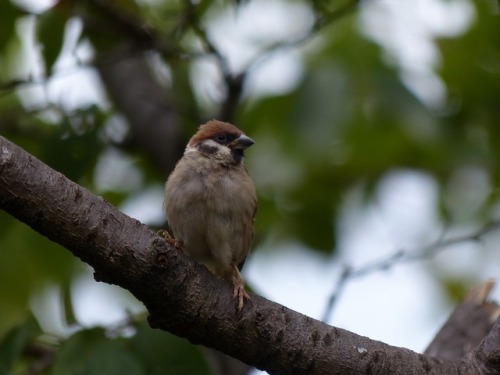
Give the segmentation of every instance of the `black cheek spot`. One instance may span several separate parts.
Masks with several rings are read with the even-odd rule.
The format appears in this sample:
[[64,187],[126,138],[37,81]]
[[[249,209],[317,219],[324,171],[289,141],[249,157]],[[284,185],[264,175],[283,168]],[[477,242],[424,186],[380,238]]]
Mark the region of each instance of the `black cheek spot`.
[[198,147],[198,148],[201,153],[210,155],[216,153],[218,149],[218,147],[211,145],[203,143],[201,143]]

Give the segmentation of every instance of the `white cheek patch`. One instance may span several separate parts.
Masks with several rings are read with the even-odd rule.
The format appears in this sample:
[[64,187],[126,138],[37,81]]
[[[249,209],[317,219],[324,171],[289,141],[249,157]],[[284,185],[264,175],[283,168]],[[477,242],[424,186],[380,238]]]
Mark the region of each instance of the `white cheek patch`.
[[185,149],[184,154],[192,153],[193,152],[197,152],[197,149],[196,148],[191,146],[188,144]]
[[213,147],[219,148],[225,146],[223,146],[211,139],[207,139],[202,142],[202,143],[208,146]]
[[217,153],[223,155],[230,155],[231,153],[231,149],[230,151],[229,147],[222,145],[216,142],[211,139],[204,141],[203,143],[210,147],[213,147],[218,149]]

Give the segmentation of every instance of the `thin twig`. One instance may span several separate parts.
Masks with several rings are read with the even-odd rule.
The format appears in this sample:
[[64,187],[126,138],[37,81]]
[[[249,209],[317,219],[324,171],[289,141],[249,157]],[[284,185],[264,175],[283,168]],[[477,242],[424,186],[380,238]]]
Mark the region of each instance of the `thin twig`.
[[262,50],[261,53],[248,63],[244,71],[248,72],[255,69],[280,51],[297,48],[309,41],[322,29],[352,12],[357,8],[361,0],[350,0],[343,6],[332,10],[328,10],[323,7],[316,7],[317,12],[314,20],[308,30],[307,30],[300,36],[292,40],[285,41],[281,41],[271,44]]
[[211,39],[207,31],[202,24],[197,14],[196,5],[190,0],[186,0],[186,14],[185,18],[194,32],[203,44],[206,52],[214,57],[219,68],[222,74],[226,89],[225,98],[221,104],[221,107],[216,117],[225,121],[231,121],[241,98],[246,77],[246,70],[239,74],[234,74],[231,70],[228,60]]
[[354,279],[366,276],[376,272],[388,270],[398,265],[429,258],[436,255],[443,250],[454,245],[467,242],[477,242],[482,240],[485,235],[500,228],[500,221],[492,221],[487,223],[472,234],[458,236],[446,239],[441,236],[435,242],[416,251],[409,252],[408,250],[401,249],[386,257],[355,268],[351,266],[344,266],[340,275],[336,281],[332,292],[328,300],[323,317],[323,321],[327,322],[348,282]]
[[350,0],[345,5],[333,10],[329,10],[323,7],[316,6],[316,16],[314,21],[309,28],[304,34],[293,40],[281,41],[271,44],[266,47],[239,72],[232,72],[227,59],[216,46],[209,36],[207,31],[202,24],[197,14],[196,4],[191,0],[185,0],[186,8],[186,13],[179,28],[183,29],[186,25],[190,26],[203,44],[207,54],[212,55],[215,59],[219,68],[222,73],[226,89],[226,94],[217,117],[223,120],[230,121],[233,117],[242,95],[246,81],[250,72],[255,70],[260,65],[271,58],[276,52],[286,49],[296,48],[309,40],[317,34],[321,29],[344,16],[354,10],[360,2],[360,0]]
[[186,8],[186,17],[189,23],[189,25],[201,41],[202,42],[207,53],[214,56],[220,69],[222,73],[225,78],[231,75],[229,64],[226,58],[219,50],[209,36],[207,31],[202,24],[197,14],[196,5],[190,0],[185,0]]

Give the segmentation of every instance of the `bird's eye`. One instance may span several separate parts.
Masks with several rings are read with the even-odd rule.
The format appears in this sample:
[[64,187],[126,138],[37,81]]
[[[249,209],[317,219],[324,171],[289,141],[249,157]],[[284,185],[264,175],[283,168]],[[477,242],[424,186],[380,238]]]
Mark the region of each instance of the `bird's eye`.
[[225,134],[220,134],[216,136],[216,140],[220,142],[222,142],[226,141],[227,138]]

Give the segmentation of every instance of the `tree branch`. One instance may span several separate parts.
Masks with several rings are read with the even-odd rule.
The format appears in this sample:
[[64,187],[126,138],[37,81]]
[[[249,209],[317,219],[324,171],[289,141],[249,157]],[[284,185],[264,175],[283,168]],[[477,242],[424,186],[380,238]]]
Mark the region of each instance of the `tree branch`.
[[194,343],[212,347],[272,374],[350,374],[500,374],[500,320],[468,359],[444,360],[420,355],[409,350],[390,346],[323,323],[255,295],[238,315],[231,286],[179,251],[168,246],[165,241],[139,222],[118,211],[103,200],[64,177],[4,138],[0,136],[0,207],[4,210],[54,241],[59,243],[94,268],[96,280],[118,285],[130,291],[144,303],[150,314],[149,321],[152,326],[186,338]]
[[[182,123],[173,98],[168,89],[162,86],[154,76],[145,52],[154,50],[175,59],[182,58],[184,53],[179,47],[160,38],[157,30],[147,27],[133,14],[125,12],[111,2],[100,0],[91,0],[82,7],[78,7],[75,11],[84,22],[85,31],[98,51],[93,64],[97,70],[113,102],[117,108],[127,119],[130,129],[132,145],[137,147],[166,175],[173,169],[183,149],[185,140],[182,131]],[[102,40],[104,34],[107,42],[103,48]]]
[[[130,126],[133,143],[141,149],[161,170],[166,176],[173,169],[183,149],[184,140],[182,136],[181,122],[174,106],[172,99],[164,88],[154,79],[143,53],[139,52],[132,52],[124,55],[119,51],[114,51],[98,58],[95,65],[110,95],[117,107],[126,117]],[[120,58],[114,58],[114,54],[120,55]]]
[[241,73],[232,73],[228,60],[217,47],[210,37],[208,32],[203,25],[197,14],[197,9],[198,5],[191,0],[185,0],[185,15],[183,24],[188,25],[198,37],[206,52],[206,54],[214,57],[216,64],[222,75],[224,82],[226,91],[224,99],[220,104],[220,108],[215,117],[223,121],[232,122],[236,113],[237,108],[243,93],[244,86],[247,75],[245,71]]
[[449,238],[440,237],[434,242],[421,248],[410,251],[405,249],[401,249],[390,255],[374,261],[369,262],[355,268],[348,265],[344,266],[340,275],[336,281],[332,292],[328,300],[322,320],[326,322],[328,321],[338,301],[348,282],[377,272],[386,271],[398,265],[426,259],[436,255],[440,252],[454,245],[469,242],[477,242],[482,240],[489,233],[500,228],[500,221],[489,221],[472,233]]
[[500,307],[497,303],[486,301],[495,284],[493,280],[489,280],[468,292],[464,302],[457,306],[447,321],[427,348],[423,354],[448,359],[462,358],[475,347],[476,347],[492,328],[494,323],[500,313]]

